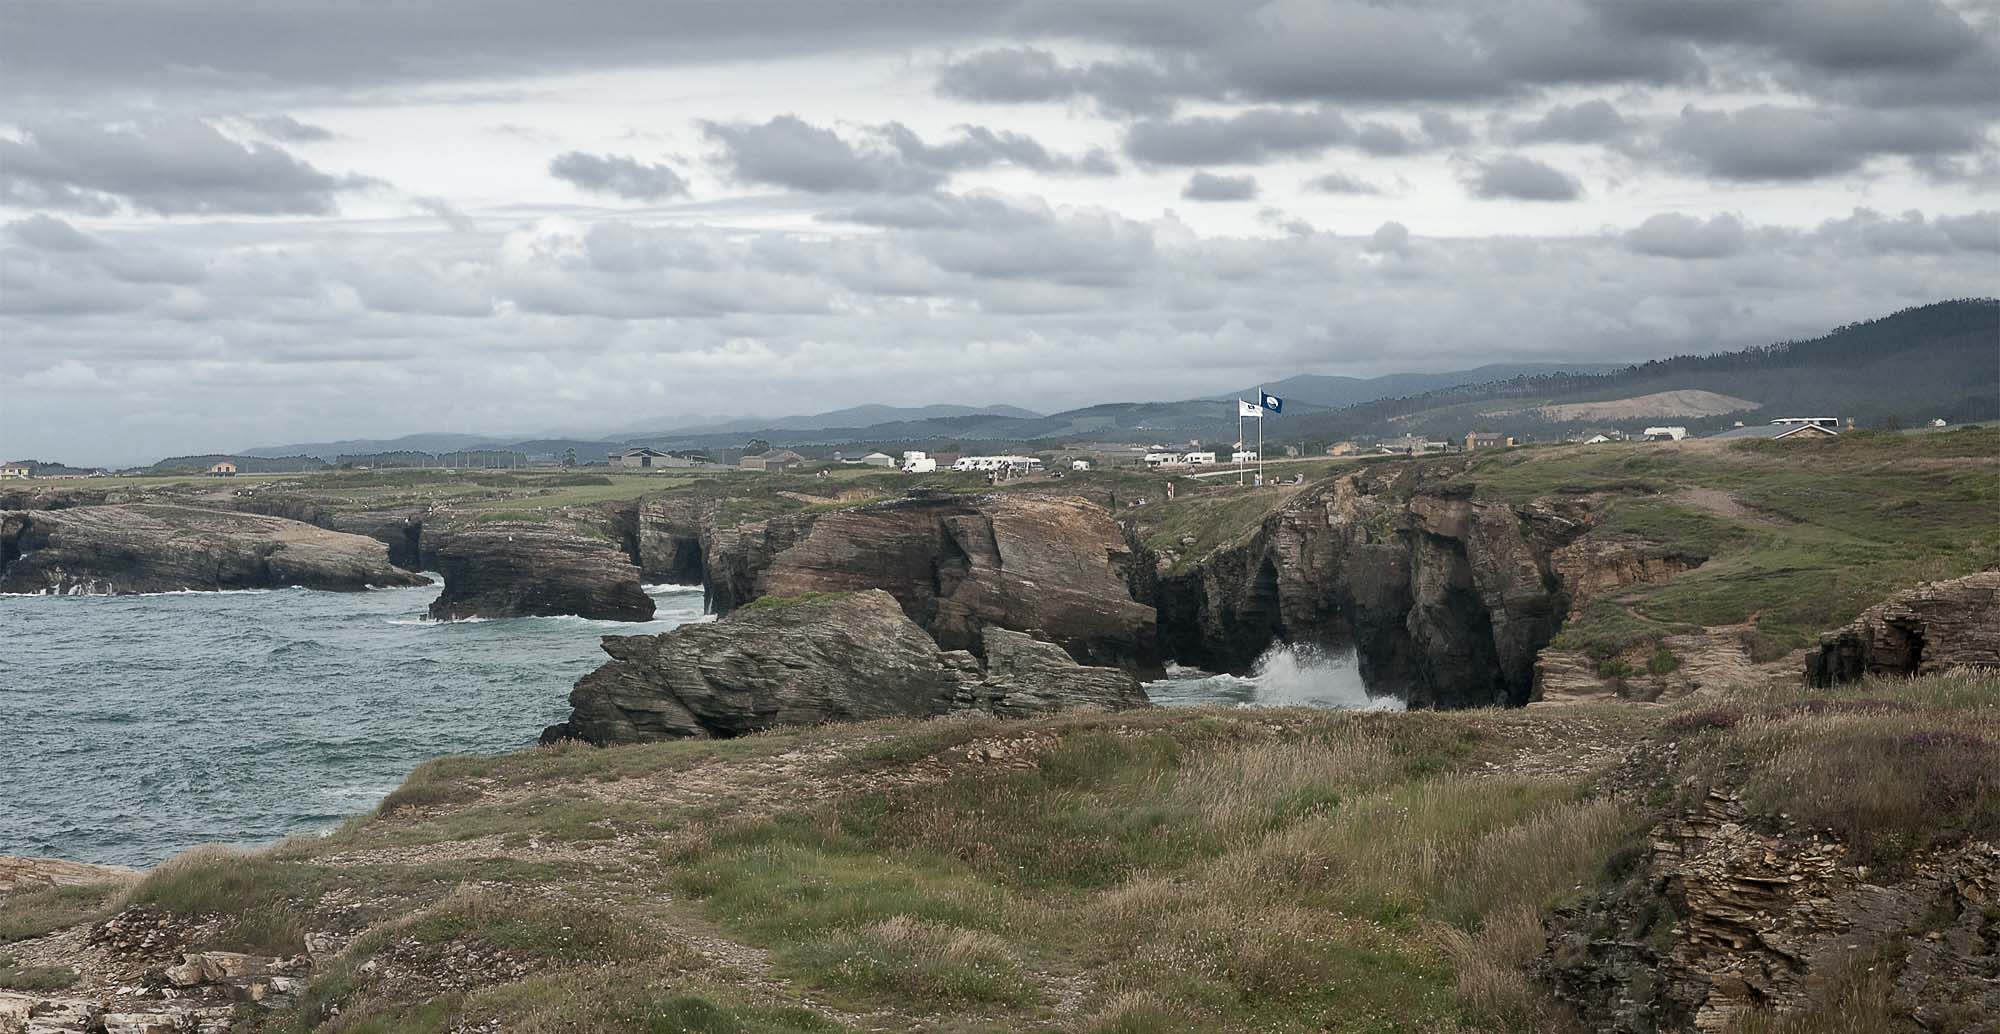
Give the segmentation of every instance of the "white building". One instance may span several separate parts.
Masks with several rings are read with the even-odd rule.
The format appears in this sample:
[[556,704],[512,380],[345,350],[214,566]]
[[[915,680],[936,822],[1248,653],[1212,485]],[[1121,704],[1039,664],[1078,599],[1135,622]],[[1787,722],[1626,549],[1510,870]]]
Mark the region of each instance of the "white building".
[[895,458],[887,454],[879,452],[872,452],[861,458],[858,462],[862,465],[885,468],[894,467],[898,464]]
[[26,479],[31,477],[31,469],[25,465],[10,463],[0,467],[0,479]]
[[1660,426],[1646,428],[1643,433],[1642,440],[1647,441],[1680,441],[1685,439],[1689,433],[1685,426]]
[[1075,459],[1070,462],[1070,470],[1081,472],[1090,470],[1090,461],[1085,459]]
[[1231,453],[1231,463],[1239,463],[1256,462],[1259,458],[1258,452],[1254,450],[1239,450]]
[[995,455],[991,456],[964,456],[954,463],[952,469],[961,472],[967,471],[990,472],[1011,469],[1017,471],[1032,471],[1041,469],[1041,462],[1038,457],[1015,455]]

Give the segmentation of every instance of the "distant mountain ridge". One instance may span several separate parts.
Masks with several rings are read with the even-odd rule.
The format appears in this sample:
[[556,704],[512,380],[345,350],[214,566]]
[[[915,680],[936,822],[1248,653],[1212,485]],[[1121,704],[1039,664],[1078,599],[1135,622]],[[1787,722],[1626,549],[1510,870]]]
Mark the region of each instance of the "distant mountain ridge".
[[[1369,379],[1305,374],[1269,382],[1261,387],[1286,399],[1285,413],[1265,426],[1266,442],[1310,444],[1408,434],[1454,439],[1476,429],[1533,437],[1566,433],[1584,420],[1608,420],[1607,411],[1588,403],[1630,402],[1647,396],[1707,393],[1755,403],[1759,408],[1672,421],[1704,434],[1738,420],[1755,423],[1786,415],[1854,417],[1858,422],[2000,419],[2000,300],[1967,299],[1941,302],[1838,328],[1819,337],[1715,354],[1682,356],[1622,366],[1597,363],[1501,363],[1455,372],[1394,374]],[[758,438],[774,446],[859,452],[905,448],[985,448],[1055,442],[1230,443],[1238,431],[1233,401],[1226,395],[1180,401],[1103,403],[1045,415],[1010,406],[864,406],[772,420],[751,418],[592,439],[580,437],[516,438],[489,435],[421,434],[390,440],[271,446],[245,451],[250,456],[314,455],[331,462],[340,454],[500,449],[548,457],[573,448],[580,462],[602,462],[605,453],[633,444],[668,449],[735,450]],[[1234,395],[1252,398],[1254,386]]]
[[1368,378],[1327,375],[1299,375],[1240,390],[1232,395],[1216,396],[1225,401],[1232,397],[1254,401],[1259,389],[1283,397],[1288,404],[1297,401],[1332,410],[1382,399],[1410,396],[1446,388],[1503,381],[1522,376],[1565,373],[1604,373],[1626,368],[1624,363],[1496,363],[1470,369],[1438,373],[1397,373]]

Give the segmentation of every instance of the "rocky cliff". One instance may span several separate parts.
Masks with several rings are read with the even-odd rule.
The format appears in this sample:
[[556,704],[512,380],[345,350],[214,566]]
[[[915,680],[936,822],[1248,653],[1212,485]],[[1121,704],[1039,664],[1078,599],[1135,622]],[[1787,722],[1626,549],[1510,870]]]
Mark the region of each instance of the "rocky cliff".
[[1818,646],[1806,658],[1805,677],[1812,686],[1824,687],[1873,675],[1921,675],[1963,667],[2000,668],[2000,571],[1987,571],[1957,579],[1925,584],[1898,594],[1868,610],[1845,627],[1822,635]]
[[479,524],[433,537],[435,565],[445,579],[444,589],[428,610],[431,617],[442,621],[468,618],[573,615],[602,620],[644,621],[652,618],[656,605],[642,588],[638,568],[631,564],[615,542],[565,525],[520,522]]
[[154,504],[133,504],[0,514],[0,592],[121,594],[184,590],[224,590],[296,586],[333,590],[425,584],[422,578],[391,565],[386,547],[374,540],[275,517]]
[[605,636],[602,647],[614,659],[578,682],[571,695],[572,718],[544,732],[544,741],[573,738],[604,744],[692,737],[732,737],[779,726],[896,717],[924,717],[972,708],[1015,717],[1083,706],[1115,708],[1146,706],[1146,698],[1131,675],[1117,670],[1079,667],[1060,648],[994,627],[983,631],[986,668],[969,652],[944,650],[906,614],[901,602],[884,590],[801,597],[769,597],[718,622],[690,624],[656,636]]
[[1844,844],[1820,835],[1768,831],[1730,794],[1716,791],[1696,808],[1655,825],[1633,872],[1616,889],[1594,900],[1561,909],[1550,919],[1541,973],[1592,1030],[1616,1034],[1654,1034],[1661,1031],[1723,1032],[1757,1012],[1783,1012],[1809,1003],[1817,986],[1851,967],[1904,959],[1888,997],[1898,1013],[1915,1018],[1923,1031],[1991,1030],[1977,1019],[2000,1017],[2000,987],[1992,977],[2000,963],[2000,848],[1977,842],[1925,859],[1906,874],[1880,875],[1848,861]]
[[1156,668],[1160,659],[1153,609],[1131,597],[1126,573],[1135,556],[1106,510],[1081,499],[993,496],[916,498],[834,511],[797,514],[739,527],[709,529],[703,561],[711,610],[725,615],[760,597],[882,589],[894,596],[908,615],[946,649],[983,650],[982,630],[989,627],[1038,633],[1083,663]]
[[1134,593],[1158,606],[1161,638],[1176,659],[1212,669],[1243,670],[1274,640],[1352,642],[1369,684],[1404,695],[1413,706],[1455,707],[1526,703],[1532,690],[1534,658],[1560,628],[1571,599],[1555,566],[1554,555],[1589,530],[1593,517],[1586,503],[1568,500],[1514,505],[1480,500],[1463,484],[1407,484],[1381,472],[1360,470],[1295,497],[1244,539],[1204,557],[1188,571],[1163,573],[1136,582]]

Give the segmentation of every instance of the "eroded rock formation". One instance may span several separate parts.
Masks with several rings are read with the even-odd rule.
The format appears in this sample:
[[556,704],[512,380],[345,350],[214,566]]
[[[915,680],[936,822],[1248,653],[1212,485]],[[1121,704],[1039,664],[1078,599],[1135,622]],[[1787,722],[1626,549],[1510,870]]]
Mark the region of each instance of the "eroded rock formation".
[[1966,667],[2000,668],[2000,571],[1986,571],[1950,581],[1927,583],[1898,594],[1868,610],[1845,627],[1822,635],[1818,647],[1806,658],[1805,677],[1812,686],[1825,687],[1871,675],[1919,675]]
[[1892,996],[1896,1007],[1932,1030],[1983,1030],[2000,1021],[2000,989],[1991,976],[2000,970],[2000,849],[1979,842],[1924,861],[1892,881],[1878,882],[1867,869],[1847,863],[1843,844],[1816,836],[1773,833],[1756,829],[1735,797],[1715,792],[1695,810],[1654,827],[1647,853],[1619,888],[1593,901],[1559,910],[1548,922],[1549,946],[1540,968],[1559,996],[1575,1006],[1589,1029],[1617,1034],[1652,1034],[1662,1031],[1722,1032],[1754,1009],[1783,1013],[1807,1003],[1817,983],[1849,966],[1876,965],[1885,954],[1904,959]]
[[1135,558],[1118,527],[1103,508],[1079,499],[994,495],[975,497],[914,498],[838,511],[790,515],[732,529],[714,529],[707,539],[704,563],[711,610],[725,615],[760,597],[884,589],[945,649],[983,650],[982,632],[987,626],[1032,633],[1061,645],[1079,662],[1150,669],[1160,662],[1153,609],[1131,597],[1125,571]]
[[441,594],[429,607],[429,617],[445,621],[469,618],[572,615],[605,620],[644,621],[652,618],[656,605],[642,588],[638,572],[615,543],[585,530],[561,525],[521,522],[476,525],[436,537],[434,560],[445,581]]
[[120,594],[185,590],[220,590],[289,587],[350,591],[379,586],[421,585],[425,580],[390,564],[386,547],[378,541],[276,517],[153,504],[136,504],[0,513],[0,592]]
[[768,597],[717,622],[690,624],[656,636],[606,636],[602,647],[614,659],[578,682],[570,696],[571,719],[544,732],[544,741],[571,738],[606,744],[693,737],[731,737],[777,726],[898,717],[927,717],[972,708],[1015,717],[1085,706],[1120,708],[1146,706],[1146,698],[1131,675],[1115,669],[1078,667],[1061,648],[998,628],[983,629],[986,667],[968,651],[944,650],[906,614],[901,602],[883,589],[800,597]]
[[1243,670],[1273,641],[1309,641],[1330,638],[1353,643],[1369,683],[1405,695],[1412,706],[1455,707],[1526,703],[1532,688],[1535,654],[1554,636],[1568,610],[1568,596],[1551,558],[1588,530],[1592,517],[1585,503],[1569,501],[1515,505],[1477,500],[1465,484],[1398,485],[1379,472],[1361,471],[1302,493],[1240,542],[1212,553],[1186,572],[1164,573],[1135,585],[1136,594],[1157,604],[1162,638],[1178,659],[1212,669]]

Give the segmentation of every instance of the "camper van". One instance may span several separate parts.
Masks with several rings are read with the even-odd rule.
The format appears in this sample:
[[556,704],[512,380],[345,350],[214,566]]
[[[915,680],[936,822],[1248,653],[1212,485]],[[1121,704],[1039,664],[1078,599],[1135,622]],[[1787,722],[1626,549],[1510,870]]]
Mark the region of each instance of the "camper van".
[[1181,465],[1185,462],[1182,455],[1178,453],[1162,452],[1155,452],[1144,455],[1144,461],[1148,467],[1156,467]]
[[1212,465],[1216,463],[1216,454],[1212,452],[1190,452],[1185,454],[1183,458],[1185,463],[1190,466]]
[[902,468],[905,473],[915,474],[936,472],[937,468],[937,460],[919,455],[915,458],[906,459]]

